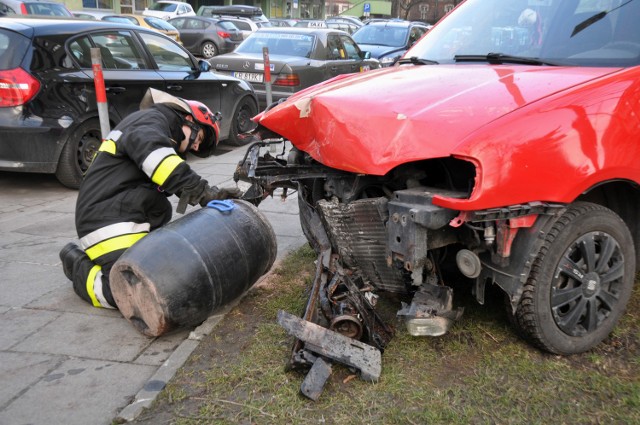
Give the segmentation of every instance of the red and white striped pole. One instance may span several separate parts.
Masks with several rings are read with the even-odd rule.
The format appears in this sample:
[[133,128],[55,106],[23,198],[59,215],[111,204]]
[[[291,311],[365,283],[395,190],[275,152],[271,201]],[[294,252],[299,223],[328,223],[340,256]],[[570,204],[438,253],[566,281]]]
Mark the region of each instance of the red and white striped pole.
[[91,59],[94,76],[94,81],[96,93],[96,98],[101,131],[102,141],[106,138],[110,131],[110,126],[108,110],[108,105],[106,95],[106,91],[102,69],[101,60],[101,53],[99,48],[91,48]]
[[264,73],[264,80],[266,92],[266,107],[270,106],[272,102],[272,92],[271,81],[270,64],[268,47],[264,46],[263,49]]

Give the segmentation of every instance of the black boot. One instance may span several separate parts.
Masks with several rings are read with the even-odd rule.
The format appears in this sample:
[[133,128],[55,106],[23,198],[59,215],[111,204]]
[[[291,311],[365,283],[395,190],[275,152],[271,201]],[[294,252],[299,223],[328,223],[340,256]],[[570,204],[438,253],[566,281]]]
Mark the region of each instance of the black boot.
[[64,246],[61,250],[59,254],[62,263],[64,274],[69,280],[73,280],[73,267],[77,260],[84,257],[88,258],[85,252],[74,242],[70,242]]

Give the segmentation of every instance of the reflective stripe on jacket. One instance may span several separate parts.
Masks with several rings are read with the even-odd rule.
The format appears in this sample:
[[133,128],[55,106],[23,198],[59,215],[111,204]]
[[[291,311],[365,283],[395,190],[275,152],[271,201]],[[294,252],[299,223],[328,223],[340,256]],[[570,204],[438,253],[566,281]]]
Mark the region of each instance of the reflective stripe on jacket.
[[[183,188],[196,185],[201,179],[177,153],[178,144],[185,136],[182,129],[183,117],[168,106],[161,104],[129,115],[113,129],[102,144],[81,185],[76,206],[76,228],[84,248],[92,259],[129,246],[149,231],[170,221],[172,208],[166,196],[180,192]],[[108,238],[95,236],[107,229],[119,229]],[[123,230],[122,225],[133,224],[133,230]]]

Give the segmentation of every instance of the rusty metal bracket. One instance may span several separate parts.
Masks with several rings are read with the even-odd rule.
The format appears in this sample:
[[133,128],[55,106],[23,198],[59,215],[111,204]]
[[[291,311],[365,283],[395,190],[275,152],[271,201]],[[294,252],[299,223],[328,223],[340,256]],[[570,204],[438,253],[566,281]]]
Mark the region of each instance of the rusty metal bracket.
[[325,384],[332,372],[331,363],[321,357],[317,357],[316,359],[301,385],[301,393],[313,401],[317,401],[323,389]]
[[377,381],[381,373],[381,351],[374,347],[340,334],[281,310],[277,318],[278,322],[287,332],[305,343],[304,348],[320,355],[355,368],[359,370],[361,379],[371,382]]

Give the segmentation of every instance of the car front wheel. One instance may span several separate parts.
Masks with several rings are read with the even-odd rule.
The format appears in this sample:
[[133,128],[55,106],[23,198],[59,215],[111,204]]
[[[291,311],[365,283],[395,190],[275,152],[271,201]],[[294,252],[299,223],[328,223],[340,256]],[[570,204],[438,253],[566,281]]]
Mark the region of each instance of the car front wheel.
[[59,159],[57,169],[55,174],[57,179],[65,186],[75,189],[78,189],[87,170],[99,148],[102,140],[101,135],[100,122],[96,119],[91,119],[84,122],[75,130],[71,134],[64,146]]
[[217,55],[218,53],[218,49],[216,45],[212,42],[210,41],[206,41],[201,47],[201,54],[205,59],[209,59]]
[[594,347],[608,336],[624,311],[631,294],[635,275],[635,254],[634,245],[629,229],[619,216],[612,211],[600,205],[580,202],[570,206],[556,222],[546,236],[545,241],[535,261],[512,321],[523,336],[535,345],[553,353],[567,355],[586,351]]

